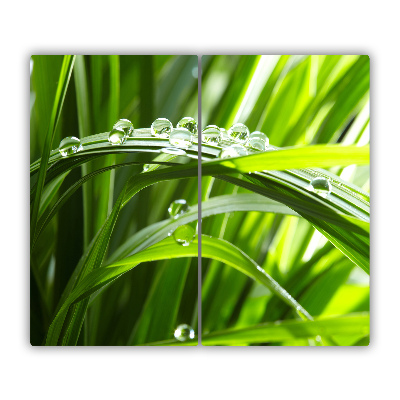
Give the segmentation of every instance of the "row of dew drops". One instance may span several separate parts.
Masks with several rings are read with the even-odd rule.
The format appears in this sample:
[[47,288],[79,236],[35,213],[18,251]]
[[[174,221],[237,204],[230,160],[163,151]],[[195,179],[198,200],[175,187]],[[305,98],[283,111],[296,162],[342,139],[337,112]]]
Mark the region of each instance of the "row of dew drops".
[[[227,158],[248,155],[248,149],[259,151],[274,150],[269,147],[269,138],[262,132],[258,131],[250,132],[247,126],[241,123],[234,123],[228,131],[215,125],[208,125],[202,131],[202,142],[207,144],[219,146],[222,142],[230,144],[223,147],[219,155],[220,158]],[[154,121],[151,126],[151,135],[160,138],[168,138],[170,144],[174,147],[168,147],[161,149],[162,152],[171,154],[182,155],[186,155],[185,151],[198,139],[198,128],[196,120],[191,117],[184,117],[178,123],[175,129],[170,121],[165,118],[159,118]],[[135,131],[132,123],[126,119],[120,119],[114,124],[113,128],[109,134],[108,140],[111,145],[121,145],[125,143],[128,137],[134,136]],[[75,137],[66,137],[60,142],[59,151],[62,157],[66,157],[83,149],[80,140]],[[307,188],[323,197],[327,197],[332,190],[332,186],[328,179],[324,177],[315,177]],[[149,164],[144,164],[144,173],[149,169]]]

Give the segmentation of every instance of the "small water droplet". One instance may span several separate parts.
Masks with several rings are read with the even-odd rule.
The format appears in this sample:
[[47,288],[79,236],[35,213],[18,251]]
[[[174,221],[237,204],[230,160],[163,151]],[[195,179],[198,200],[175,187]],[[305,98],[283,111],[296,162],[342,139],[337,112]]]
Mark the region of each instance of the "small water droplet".
[[234,157],[243,156],[248,154],[246,148],[243,146],[239,144],[234,144],[232,145],[227,147],[222,150],[220,154],[220,158],[229,158]]
[[127,137],[132,136],[134,132],[134,128],[131,122],[132,121],[130,121],[126,119],[120,119],[114,124],[113,129],[122,129],[125,133]]
[[229,138],[235,142],[242,144],[245,144],[248,140],[250,132],[247,126],[241,123],[237,123],[232,125],[230,129],[228,130],[228,134]]
[[194,339],[195,335],[195,333],[194,329],[190,326],[186,324],[180,324],[176,329],[174,333],[174,337],[178,340],[183,342],[184,341],[190,340]]
[[124,130],[120,128],[113,128],[111,132],[109,134],[108,140],[111,145],[120,145],[126,142],[127,136]]
[[257,150],[264,151],[269,144],[269,140],[267,136],[263,133],[259,131],[254,131],[256,132],[252,132],[249,136],[249,139],[247,143],[247,145]]
[[188,211],[189,207],[185,199],[179,199],[172,202],[169,207],[168,210],[170,216],[175,219],[184,214]]
[[185,149],[185,150],[189,148],[192,144],[193,142],[193,136],[191,132],[187,129],[183,128],[176,128],[170,133],[169,138],[169,143],[178,148]]
[[325,198],[328,196],[332,189],[332,186],[328,179],[324,177],[315,177],[311,182],[309,188],[309,190],[313,191],[321,196]]
[[151,128],[151,135],[163,138],[168,138],[173,128],[172,124],[168,119],[164,118],[158,118],[152,123]]
[[147,172],[149,169],[151,165],[149,164],[144,164],[143,167],[143,172]]
[[168,147],[161,149],[161,152],[168,154],[179,156],[180,155],[186,155],[186,152],[184,150],[176,148]]
[[196,135],[198,130],[198,128],[197,123],[195,119],[191,117],[183,117],[178,123],[176,127],[179,128],[184,128],[188,130],[194,135]]
[[77,153],[77,152],[82,150],[82,146],[80,141],[78,138],[71,136],[72,137],[67,137],[65,138],[60,142],[59,149],[61,156],[65,157],[72,154]]
[[217,145],[219,144],[222,138],[221,132],[219,127],[215,125],[207,125],[202,131],[202,142],[205,143]]
[[189,246],[189,244],[193,241],[195,234],[195,229],[189,225],[183,225],[178,227],[177,227],[173,234],[174,236],[175,241],[179,244],[183,246]]

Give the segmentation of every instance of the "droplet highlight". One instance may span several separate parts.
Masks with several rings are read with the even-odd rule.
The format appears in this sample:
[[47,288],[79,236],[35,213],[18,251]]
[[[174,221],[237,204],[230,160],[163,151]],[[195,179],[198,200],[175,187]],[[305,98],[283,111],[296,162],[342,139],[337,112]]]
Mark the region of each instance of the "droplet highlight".
[[179,128],[184,128],[188,130],[194,135],[196,135],[198,131],[198,127],[197,122],[194,118],[190,117],[183,117],[178,123],[176,127]]
[[73,154],[77,153],[77,152],[82,150],[82,146],[80,140],[77,138],[73,136],[69,137],[67,137],[63,139],[60,143],[59,147],[59,151],[62,157],[66,157]]
[[113,129],[122,129],[125,133],[127,137],[132,136],[134,132],[134,128],[132,122],[126,119],[120,119],[114,124]]
[[224,141],[228,141],[230,142],[231,140],[226,129],[222,128],[219,128],[221,133],[221,140]]
[[256,132],[252,132],[249,136],[249,139],[247,143],[248,146],[254,149],[261,151],[265,151],[266,149],[269,145],[269,140],[267,136],[262,132],[258,131],[254,131]]
[[175,219],[181,216],[186,213],[189,209],[189,205],[187,204],[186,200],[182,199],[179,199],[174,201],[169,205],[168,212],[170,216],[170,217]]
[[164,118],[158,118],[152,123],[151,128],[151,134],[154,136],[164,138],[168,138],[173,128],[172,124],[168,119]]
[[147,172],[149,169],[151,165],[149,164],[144,164],[143,167],[143,172]]
[[183,128],[176,128],[171,132],[169,136],[169,140],[170,144],[178,148],[187,150],[192,144],[193,142],[193,136],[191,132],[187,129]]
[[312,180],[310,184],[309,189],[313,191],[322,197],[326,198],[331,192],[332,190],[332,186],[328,179],[324,177],[317,177]]
[[221,132],[219,127],[215,125],[207,125],[202,131],[202,142],[215,145],[219,145],[221,141],[222,137]]
[[238,144],[234,144],[223,149],[220,154],[220,158],[227,158],[243,156],[248,154],[247,150],[246,149],[243,145]]
[[237,143],[244,144],[248,141],[250,133],[248,127],[245,125],[241,123],[237,123],[233,125],[232,125],[230,129],[228,131],[228,135],[231,140]]
[[120,128],[113,128],[111,132],[109,134],[108,140],[111,145],[121,145],[125,143],[127,138],[127,136],[124,130]]
[[192,242],[195,236],[195,229],[189,225],[183,225],[178,227],[177,227],[173,235],[175,240],[178,244],[186,247],[187,246]]
[[186,324],[181,324],[175,329],[174,333],[174,337],[178,340],[182,342],[189,340],[193,340],[195,336],[195,332],[193,328],[190,326]]

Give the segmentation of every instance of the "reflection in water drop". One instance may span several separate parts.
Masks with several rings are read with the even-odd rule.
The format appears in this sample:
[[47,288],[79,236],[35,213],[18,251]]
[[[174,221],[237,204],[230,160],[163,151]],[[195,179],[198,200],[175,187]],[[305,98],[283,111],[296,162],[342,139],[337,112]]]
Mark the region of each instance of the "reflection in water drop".
[[234,144],[232,145],[227,147],[222,150],[220,154],[220,158],[229,158],[234,157],[243,156],[248,154],[246,148],[243,146],[239,144]]
[[178,123],[176,127],[179,128],[184,128],[188,130],[194,135],[196,135],[198,130],[198,128],[197,123],[195,119],[191,117],[183,117]]
[[167,119],[165,118],[158,118],[152,123],[151,128],[151,135],[163,138],[168,138],[171,131],[172,131],[173,127],[172,123]]
[[122,129],[125,133],[127,137],[132,136],[134,132],[134,128],[131,122],[132,121],[130,121],[126,119],[120,119],[114,124],[113,129]]
[[221,132],[219,127],[215,125],[207,125],[202,131],[202,142],[205,143],[217,145],[220,143],[222,137]]
[[317,177],[312,180],[310,184],[309,189],[320,195],[322,197],[326,198],[331,191],[332,190],[332,186],[328,179],[324,177]]
[[108,140],[111,145],[120,145],[124,143],[125,143],[127,136],[124,130],[120,128],[113,128],[111,132],[109,134]]
[[82,146],[80,140],[77,138],[73,136],[64,138],[60,143],[59,148],[60,155],[64,157],[76,153],[82,150]]
[[228,135],[232,141],[242,144],[245,144],[248,140],[250,132],[247,126],[241,123],[237,123],[233,125],[232,125],[230,129],[228,131]]
[[247,145],[257,150],[264,151],[269,144],[269,140],[267,136],[263,133],[259,131],[255,131],[249,135],[249,141],[248,139]]
[[180,155],[186,155],[186,152],[184,150],[176,148],[168,147],[161,149],[161,152],[168,154],[179,156]]
[[149,169],[151,165],[149,164],[144,164],[143,167],[143,172],[147,172]]
[[186,247],[187,246],[193,241],[195,234],[195,229],[189,225],[184,225],[177,227],[173,234],[174,236],[175,241],[179,244]]
[[181,199],[179,199],[172,202],[169,207],[168,210],[170,216],[175,219],[184,214],[189,210],[189,206],[186,201],[187,200]]
[[225,141],[229,141],[230,142],[231,140],[226,129],[222,128],[219,128],[221,133],[221,140]]
[[170,144],[178,148],[185,149],[185,150],[189,148],[192,144],[193,142],[193,136],[191,132],[187,129],[183,128],[176,128],[170,133],[169,140]]
[[190,326],[186,324],[180,324],[176,329],[174,333],[174,337],[178,340],[184,342],[182,341],[186,341],[189,339],[194,339],[195,335],[195,333],[194,329]]

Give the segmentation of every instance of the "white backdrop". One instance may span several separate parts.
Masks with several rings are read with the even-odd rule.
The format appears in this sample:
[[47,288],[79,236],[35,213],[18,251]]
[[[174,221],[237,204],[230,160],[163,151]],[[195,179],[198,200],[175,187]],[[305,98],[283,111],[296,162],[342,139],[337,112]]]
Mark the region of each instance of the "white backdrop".
[[[1,262],[0,319],[1,373],[0,396],[4,399],[34,398],[49,399],[113,399],[122,398],[155,399],[228,399],[235,398],[324,399],[395,398],[398,392],[398,366],[400,321],[398,309],[400,263],[398,259],[399,235],[395,230],[400,221],[398,215],[391,215],[390,204],[399,205],[390,198],[400,198],[398,177],[390,171],[398,168],[400,143],[399,116],[400,68],[398,14],[393,1],[290,1],[269,3],[265,1],[228,2],[204,1],[191,4],[187,1],[151,2],[113,1],[109,10],[106,3],[36,1],[24,4],[8,2],[2,13],[0,79],[1,124],[3,138],[1,155]],[[40,54],[367,54],[371,59],[372,211],[371,266],[371,346],[363,348],[273,348],[269,347],[231,348],[34,348],[29,345],[29,187],[28,178],[29,156],[29,56]]]

